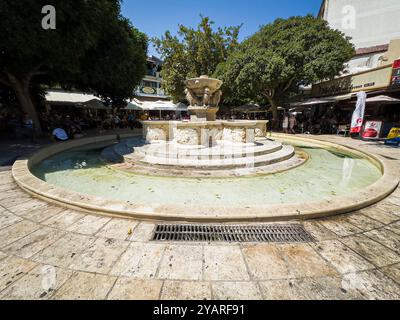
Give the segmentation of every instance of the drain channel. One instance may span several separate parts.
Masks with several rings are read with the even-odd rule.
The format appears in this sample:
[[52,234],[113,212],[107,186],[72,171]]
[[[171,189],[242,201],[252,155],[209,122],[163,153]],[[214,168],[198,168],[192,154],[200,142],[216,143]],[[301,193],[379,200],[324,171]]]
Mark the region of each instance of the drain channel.
[[152,241],[167,241],[200,242],[237,242],[241,243],[250,242],[287,243],[294,242],[310,242],[315,241],[314,237],[304,229],[303,225],[295,224],[285,224],[263,225],[246,226],[232,225],[213,225],[161,224],[156,226]]

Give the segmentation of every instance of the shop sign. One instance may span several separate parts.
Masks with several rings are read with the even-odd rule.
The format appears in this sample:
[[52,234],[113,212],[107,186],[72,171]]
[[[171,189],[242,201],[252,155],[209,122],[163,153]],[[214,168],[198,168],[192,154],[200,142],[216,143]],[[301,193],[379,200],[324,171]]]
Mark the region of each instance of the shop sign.
[[400,60],[396,60],[393,64],[393,69],[391,81],[391,88],[395,87],[396,88],[400,87]]
[[338,78],[325,82],[313,85],[312,90],[312,96],[317,97],[330,96],[357,92],[362,91],[370,91],[382,88],[387,88],[390,84],[390,78],[392,74],[392,64],[387,66],[378,68],[361,73]]
[[148,94],[156,94],[156,90],[154,88],[150,87],[143,87],[142,90],[143,93]]

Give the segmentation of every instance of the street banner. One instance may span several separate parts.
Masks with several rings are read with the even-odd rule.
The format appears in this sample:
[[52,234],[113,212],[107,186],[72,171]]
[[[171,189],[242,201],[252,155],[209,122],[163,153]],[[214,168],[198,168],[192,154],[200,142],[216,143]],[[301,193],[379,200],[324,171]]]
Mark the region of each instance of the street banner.
[[364,117],[365,111],[367,94],[363,91],[357,93],[357,99],[356,108],[353,114],[353,116],[351,126],[351,133],[353,134],[358,133],[358,135],[361,131],[363,124]]
[[362,133],[362,138],[367,139],[375,140],[380,138],[381,128],[382,130],[383,122],[381,121],[367,121],[365,125],[364,129]]
[[393,62],[393,70],[392,75],[390,88],[393,89],[398,89],[400,86],[400,59]]

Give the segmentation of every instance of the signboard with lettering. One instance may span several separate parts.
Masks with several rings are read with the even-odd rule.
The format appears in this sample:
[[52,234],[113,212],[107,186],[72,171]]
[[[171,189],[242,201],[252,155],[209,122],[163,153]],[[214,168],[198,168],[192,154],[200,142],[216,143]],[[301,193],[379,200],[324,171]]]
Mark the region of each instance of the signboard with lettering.
[[331,96],[357,92],[362,91],[370,91],[387,88],[390,84],[390,80],[393,68],[391,64],[387,66],[381,67],[360,73],[346,76],[313,85],[312,90],[312,97],[318,97]]
[[156,90],[154,88],[150,87],[144,87],[140,90],[144,93],[147,94],[156,94]]
[[400,60],[396,60],[393,64],[393,70],[392,74],[391,83],[390,87],[393,88],[399,88],[400,86]]

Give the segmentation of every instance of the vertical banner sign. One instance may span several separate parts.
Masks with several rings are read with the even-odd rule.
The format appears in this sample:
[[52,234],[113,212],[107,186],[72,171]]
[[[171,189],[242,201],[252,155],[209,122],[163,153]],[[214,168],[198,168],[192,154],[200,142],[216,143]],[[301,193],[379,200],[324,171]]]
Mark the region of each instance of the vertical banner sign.
[[395,89],[400,87],[400,60],[395,60],[393,64],[393,69],[391,83],[391,88],[394,89]]
[[365,114],[366,100],[367,96],[365,92],[362,91],[357,93],[357,102],[355,112],[354,110],[351,126],[351,133],[360,133],[363,125],[364,115]]

